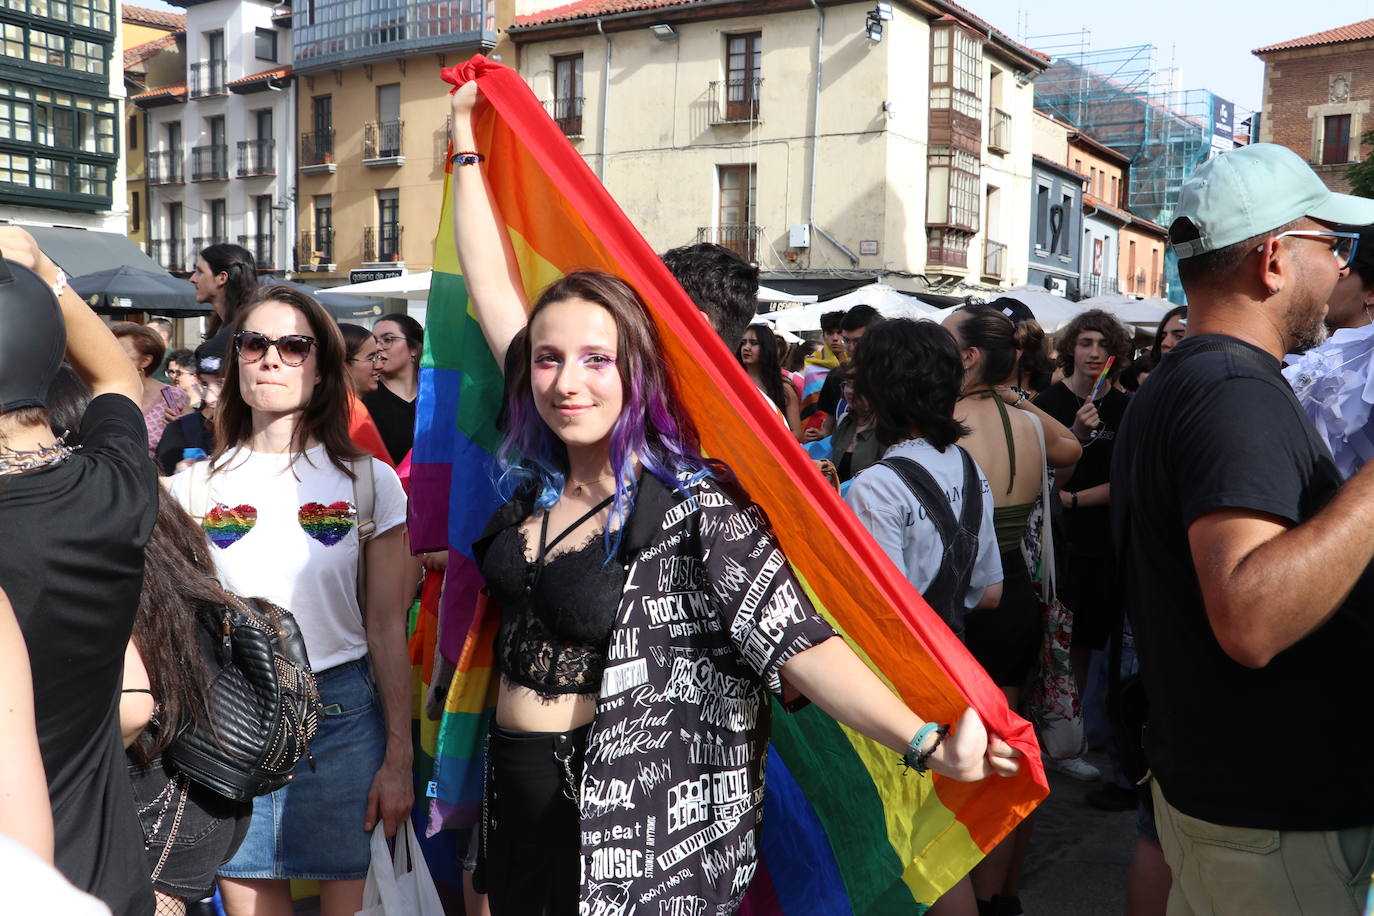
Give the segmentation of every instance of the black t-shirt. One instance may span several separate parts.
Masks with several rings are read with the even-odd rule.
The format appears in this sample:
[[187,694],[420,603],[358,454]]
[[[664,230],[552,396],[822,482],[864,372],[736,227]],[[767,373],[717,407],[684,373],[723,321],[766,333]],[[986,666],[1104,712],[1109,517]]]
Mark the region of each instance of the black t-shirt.
[[1374,731],[1368,723],[1369,665],[1374,653],[1374,583],[1367,572],[1332,619],[1257,671],[1233,661],[1220,648],[1206,615],[1188,543],[1187,528],[1201,516],[1223,508],[1254,510],[1297,524],[1313,516],[1336,492],[1342,480],[1329,453],[1278,370],[1278,362],[1258,349],[1245,346],[1245,353],[1196,351],[1199,346],[1227,339],[1205,334],[1180,343],[1142,385],[1127,414],[1113,468],[1113,517],[1128,608],[1150,708],[1146,750],[1152,770],[1170,804],[1189,815],[1223,825],[1278,830],[1332,830],[1374,823],[1374,786],[1368,769],[1374,756]]
[[[1110,481],[1112,459],[1116,444],[1116,438],[1130,399],[1118,390],[1110,388],[1096,402],[1101,423],[1092,439],[1083,444],[1083,453],[1068,482],[1061,487],[1065,492],[1080,492]],[[1110,511],[1107,505],[1081,507],[1063,512],[1063,524],[1073,554],[1086,557],[1111,557],[1113,552],[1110,535]],[[1084,401],[1069,389],[1062,381],[1036,396],[1033,403],[1069,429]]]
[[363,397],[363,401],[375,423],[394,464],[399,465],[406,455],[412,449],[416,416],[416,405],[414,401],[407,401],[390,391],[385,384],[379,383],[377,388]]
[[208,454],[212,451],[213,443],[210,428],[199,411],[194,411],[178,419],[166,427],[157,447],[157,461],[161,471],[165,476],[170,476],[176,472],[176,465],[183,460],[185,448],[200,448]]
[[0,477],[0,584],[11,601],[27,643],[34,681],[37,730],[53,809],[57,868],[76,886],[103,899],[118,916],[144,916],[153,912],[152,892],[118,724],[124,650],[131,633],[143,578],[143,550],[155,519],[158,494],[156,469],[148,456],[147,431],[138,406],[124,396],[108,394],[91,401],[80,428],[81,448],[61,465]]

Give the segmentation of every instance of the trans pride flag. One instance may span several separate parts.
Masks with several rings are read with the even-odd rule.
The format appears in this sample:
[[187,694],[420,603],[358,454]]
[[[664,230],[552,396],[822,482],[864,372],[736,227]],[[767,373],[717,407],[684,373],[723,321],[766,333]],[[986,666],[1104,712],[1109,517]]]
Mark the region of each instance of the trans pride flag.
[[[971,703],[995,732],[1025,753],[1017,777],[968,784],[907,774],[894,753],[845,728],[813,706],[796,715],[774,715],[760,866],[747,906],[750,915],[920,913],[971,868],[1048,793],[1032,727],[1008,711],[1002,695],[941,620],[930,610],[817,472],[745,373],[516,73],[479,56],[443,76],[456,84],[476,78],[488,103],[476,124],[476,141],[529,298],[565,272],[591,268],[616,274],[634,285],[653,311],[679,398],[701,432],[704,451],[725,461],[768,514],[799,579],[815,605],[885,682],[926,719],[950,723]],[[446,654],[459,663],[439,737],[434,828],[474,817],[481,786],[479,739],[489,712],[492,621],[474,613],[480,579],[471,560],[470,545],[496,507],[494,456],[502,379],[467,301],[451,231],[447,186],[431,289],[412,474],[411,535],[415,550],[451,548],[440,638]]]

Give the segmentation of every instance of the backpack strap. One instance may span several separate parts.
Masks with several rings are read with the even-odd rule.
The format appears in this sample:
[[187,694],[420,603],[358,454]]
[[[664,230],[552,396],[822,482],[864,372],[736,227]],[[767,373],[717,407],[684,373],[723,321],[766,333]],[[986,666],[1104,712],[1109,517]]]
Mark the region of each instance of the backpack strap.
[[[963,457],[965,494],[960,519],[956,519],[946,494],[928,470],[917,462],[902,457],[888,458],[880,462],[895,472],[917,498],[935,527],[942,543],[941,564],[922,596],[956,634],[962,638],[965,612],[964,602],[977,553],[978,531],[981,525],[982,504],[977,469],[968,453],[960,448]],[[974,486],[976,492],[969,494],[969,486]]]
[[363,609],[366,598],[366,544],[376,535],[375,506],[375,472],[371,456],[350,463],[353,474],[354,505],[357,511],[356,528],[359,547],[357,570],[357,593],[360,610]]
[[212,507],[209,486],[209,460],[194,461],[187,470],[187,511],[198,524],[203,524],[204,519]]
[[893,471],[914,494],[935,526],[943,544],[950,544],[959,528],[960,522],[955,516],[944,491],[927,469],[914,460],[901,457],[884,458],[879,463]]

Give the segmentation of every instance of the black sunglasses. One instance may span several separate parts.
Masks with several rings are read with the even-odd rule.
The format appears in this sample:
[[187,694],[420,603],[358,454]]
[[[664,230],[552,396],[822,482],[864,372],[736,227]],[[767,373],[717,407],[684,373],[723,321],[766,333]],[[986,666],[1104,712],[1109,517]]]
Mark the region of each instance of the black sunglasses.
[[234,336],[236,350],[240,359],[247,363],[255,363],[263,358],[270,347],[276,346],[280,358],[283,364],[292,367],[298,367],[307,359],[316,341],[314,337],[306,335],[287,335],[274,339],[257,332],[247,331],[238,331]]

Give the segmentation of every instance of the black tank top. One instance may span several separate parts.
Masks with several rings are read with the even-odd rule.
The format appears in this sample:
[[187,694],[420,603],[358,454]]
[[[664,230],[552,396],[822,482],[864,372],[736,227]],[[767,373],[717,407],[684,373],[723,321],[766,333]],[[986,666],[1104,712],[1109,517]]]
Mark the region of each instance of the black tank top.
[[599,692],[610,636],[626,580],[626,568],[614,559],[607,563],[602,532],[597,532],[585,544],[546,560],[545,555],[568,533],[609,504],[609,497],[549,543],[544,543],[547,532],[547,514],[541,527],[541,547],[534,562],[529,561],[520,524],[502,530],[494,537],[482,563],[482,571],[492,595],[503,610],[496,646],[496,666],[506,680],[550,698],[570,694],[594,694]]

